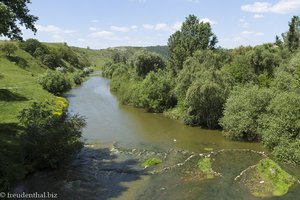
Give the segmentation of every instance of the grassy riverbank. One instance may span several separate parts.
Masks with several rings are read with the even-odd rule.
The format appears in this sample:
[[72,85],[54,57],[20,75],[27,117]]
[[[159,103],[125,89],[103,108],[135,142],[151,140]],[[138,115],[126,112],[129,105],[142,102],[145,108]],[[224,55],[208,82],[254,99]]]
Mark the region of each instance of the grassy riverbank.
[[[0,41],[0,47],[7,43],[15,45],[17,48],[13,55],[7,56],[4,51],[0,52],[0,134],[0,144],[1,154],[0,184],[1,188],[10,188],[13,183],[26,175],[27,171],[23,163],[22,149],[20,141],[23,129],[19,122],[18,118],[20,111],[29,106],[34,102],[54,101],[56,96],[43,89],[38,80],[49,68],[41,60],[20,48],[17,42]],[[97,51],[79,48],[67,47],[63,44],[56,43],[54,44],[42,43],[51,51],[61,48],[70,48],[72,52],[74,52],[78,59],[89,59],[90,64],[97,69],[101,64],[100,60],[105,56],[100,53],[102,51]],[[75,68],[76,69],[65,73],[71,80],[75,73],[79,71],[69,62],[67,60],[61,59],[61,61],[67,69]],[[5,176],[5,180],[1,178]]]

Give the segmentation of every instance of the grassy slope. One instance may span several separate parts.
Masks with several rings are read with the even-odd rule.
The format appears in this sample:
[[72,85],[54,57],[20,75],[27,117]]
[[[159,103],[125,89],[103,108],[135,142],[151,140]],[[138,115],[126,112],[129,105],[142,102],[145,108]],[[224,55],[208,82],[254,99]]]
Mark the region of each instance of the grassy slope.
[[[20,144],[20,136],[22,128],[18,123],[18,116],[20,111],[35,101],[43,101],[50,100],[56,97],[43,89],[38,83],[38,77],[47,70],[46,66],[26,52],[20,49],[18,49],[16,53],[9,58],[6,57],[3,52],[0,51],[0,149],[1,163],[0,161],[1,168],[5,174],[10,174],[11,180],[10,182],[20,179],[26,174],[26,170],[22,164],[22,160]],[[102,60],[104,56],[101,51],[96,51],[76,48],[76,52],[85,56],[89,59],[92,65],[100,67],[103,62]],[[48,47],[57,48],[64,44],[55,43],[53,44],[46,44]],[[4,42],[0,41],[0,46]],[[21,59],[23,62],[19,64]],[[69,65],[71,64],[67,63],[65,64]]]

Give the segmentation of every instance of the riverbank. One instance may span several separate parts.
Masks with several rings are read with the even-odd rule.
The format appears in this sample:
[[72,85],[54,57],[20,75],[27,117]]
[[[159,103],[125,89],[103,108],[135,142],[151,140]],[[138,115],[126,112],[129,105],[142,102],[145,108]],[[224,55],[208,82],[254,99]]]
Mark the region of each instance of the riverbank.
[[[109,90],[109,80],[95,75],[78,87],[73,89],[66,95],[69,101],[69,112],[78,113],[86,116],[87,127],[83,130],[83,137],[87,143],[81,152],[71,164],[57,170],[39,172],[23,181],[18,186],[19,190],[28,192],[35,191],[51,191],[59,194],[65,199],[128,199],[172,199],[180,197],[182,199],[218,199],[223,198],[238,199],[256,199],[244,185],[235,179],[241,172],[250,166],[258,163],[261,159],[265,158],[264,149],[261,144],[255,143],[236,142],[225,139],[219,131],[204,130],[196,127],[188,127],[175,120],[171,120],[161,114],[148,113],[144,110],[120,105],[115,96]],[[214,176],[214,179],[207,179],[199,167],[198,161],[209,156]],[[299,194],[299,185],[296,184],[282,199],[296,198]],[[148,160],[154,158],[163,161],[156,165],[145,168],[143,164]],[[300,169],[296,169],[290,174],[295,175],[299,174]]]
[[[0,151],[1,158],[0,165],[0,187],[2,191],[9,189],[16,182],[24,177],[28,173],[27,166],[23,166],[23,156],[22,147],[20,141],[23,132],[23,128],[19,122],[19,114],[21,110],[30,106],[33,102],[56,101],[56,96],[43,89],[38,80],[43,73],[50,69],[42,62],[40,58],[33,56],[19,47],[19,43],[11,41],[0,41],[0,45],[6,44],[15,45],[16,51],[8,57],[4,52],[0,52],[0,64],[1,68],[0,77]],[[75,55],[81,56],[80,53],[87,57],[95,57],[99,53],[92,50],[84,50],[77,47]],[[52,51],[53,49],[66,48],[65,44],[49,44],[41,43]],[[68,68],[72,68],[72,64],[62,59],[62,61]],[[75,72],[67,72],[68,79],[72,79]],[[91,63],[97,70],[98,65]]]

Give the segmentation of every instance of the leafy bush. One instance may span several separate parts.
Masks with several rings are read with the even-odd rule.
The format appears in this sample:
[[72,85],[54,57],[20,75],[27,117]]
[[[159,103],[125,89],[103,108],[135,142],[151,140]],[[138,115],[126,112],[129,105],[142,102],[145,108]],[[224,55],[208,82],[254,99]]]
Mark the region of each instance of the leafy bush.
[[61,60],[54,54],[46,54],[42,56],[42,63],[50,68],[50,69],[54,69],[60,66]]
[[158,54],[150,52],[146,50],[141,50],[137,52],[136,52],[133,57],[133,64],[137,75],[143,77],[144,77],[151,71],[158,71],[156,70],[161,69],[165,68],[166,65],[162,57]]
[[39,83],[42,85],[43,89],[44,89],[51,93],[56,95],[60,95],[65,92],[71,89],[71,83],[69,79],[67,78],[65,74],[59,71],[57,71],[47,70],[46,73],[39,78]]
[[227,100],[225,106],[223,116],[220,121],[220,124],[223,128],[225,136],[231,139],[238,140],[256,140],[261,138],[258,128],[258,120],[261,114],[265,113],[268,105],[272,97],[271,92],[267,89],[261,89],[255,85],[250,85],[243,87],[237,87],[231,94]]
[[35,39],[28,39],[25,41],[20,43],[19,46],[22,49],[30,54],[35,57],[38,57],[48,53],[49,51],[47,47],[37,40]]
[[188,108],[187,114],[184,118],[185,123],[193,126],[198,125],[210,128],[218,128],[218,121],[222,115],[223,105],[225,103],[226,97],[224,93],[224,89],[218,84],[209,81],[205,82],[197,81],[192,84],[189,88],[187,92],[186,99],[186,104]]
[[[300,136],[300,95],[293,92],[283,92],[278,94],[271,100],[270,104],[267,108],[267,112],[261,116],[260,121],[260,130],[262,134],[263,139],[263,143],[272,150],[277,146],[280,145],[283,140],[287,146],[289,144],[284,141],[295,142]],[[294,162],[300,162],[300,160],[294,160]]]
[[3,51],[6,55],[7,56],[9,57],[16,52],[18,48],[11,42],[5,42],[4,44],[0,46],[1,51]]
[[272,154],[276,160],[286,163],[294,164],[299,165],[300,163],[300,139],[293,140],[295,139],[285,140],[281,139],[280,144],[273,149]]
[[140,89],[140,97],[141,105],[149,110],[149,111],[154,112],[163,112],[163,111],[175,106],[176,104],[176,100],[174,96],[172,91],[174,86],[173,81],[170,75],[160,70],[161,71],[155,72],[150,72],[142,82],[139,89]]
[[80,71],[76,71],[78,72],[75,72],[73,76],[73,80],[76,85],[80,85],[82,83],[83,79],[83,77],[86,75],[82,72]]
[[25,130],[22,136],[22,143],[24,150],[24,159],[29,171],[37,169],[41,169],[49,167],[54,168],[60,166],[63,162],[67,161],[81,149],[82,143],[80,140],[82,128],[85,126],[85,122],[83,118],[77,115],[69,116],[66,111],[66,108],[62,107],[62,112],[57,112],[57,107],[53,109],[53,103],[49,102],[43,103],[37,103],[35,102],[28,108],[21,111],[19,118],[21,123],[24,127]]

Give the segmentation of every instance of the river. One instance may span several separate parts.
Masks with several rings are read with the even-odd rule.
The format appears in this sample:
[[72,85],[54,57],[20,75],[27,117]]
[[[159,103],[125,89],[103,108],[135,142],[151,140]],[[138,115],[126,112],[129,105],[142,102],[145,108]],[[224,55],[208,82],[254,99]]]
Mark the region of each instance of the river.
[[[243,170],[256,163],[263,158],[260,153],[266,151],[260,143],[252,143],[236,142],[225,139],[220,131],[202,129],[197,127],[189,127],[176,120],[169,119],[161,114],[148,113],[144,110],[118,104],[117,98],[109,91],[109,80],[98,76],[93,76],[80,87],[74,89],[66,95],[70,104],[69,108],[71,113],[78,113],[86,117],[87,125],[83,132],[83,138],[86,142],[85,146],[71,164],[60,169],[56,170],[38,172],[26,179],[16,187],[16,192],[24,191],[28,193],[39,192],[47,192],[56,193],[60,199],[73,200],[81,199],[85,200],[122,199],[129,200],[133,199],[146,200],[204,199],[208,200],[223,199],[233,200],[256,199],[240,182],[233,179]],[[213,159],[213,169],[222,175],[211,179],[202,179],[197,172],[197,161],[204,154],[209,154]],[[274,198],[275,199],[297,199],[300,195],[299,184],[295,185],[286,196]],[[153,157],[162,159],[162,163],[146,169],[140,164],[147,159]],[[289,167],[290,172],[296,174],[300,172],[299,168]]]

